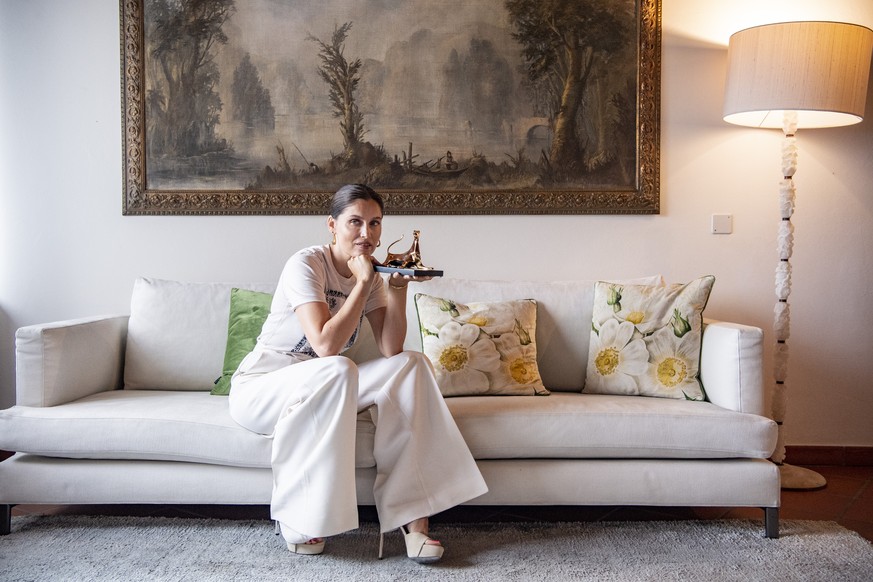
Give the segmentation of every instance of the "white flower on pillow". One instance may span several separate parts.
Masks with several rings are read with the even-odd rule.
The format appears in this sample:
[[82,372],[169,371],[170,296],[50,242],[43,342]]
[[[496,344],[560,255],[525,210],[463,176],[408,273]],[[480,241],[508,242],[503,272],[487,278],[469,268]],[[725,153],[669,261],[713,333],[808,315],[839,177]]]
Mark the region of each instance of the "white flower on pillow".
[[697,354],[700,344],[699,332],[687,332],[679,339],[670,326],[660,330],[646,340],[651,358],[646,373],[649,379],[649,388],[642,386],[641,394],[649,396],[672,397],[682,394],[688,400],[702,400],[703,396],[697,378],[698,373]]
[[468,306],[444,299],[438,299],[436,302],[437,309],[431,309],[428,314],[429,327],[425,330],[431,333],[435,333],[447,323],[451,321],[455,321],[464,324],[466,323],[478,326],[488,333],[492,333],[488,328],[489,324],[489,320],[484,314],[473,312]]
[[517,333],[504,333],[493,340],[501,356],[500,367],[494,372],[489,374],[492,378],[492,386],[503,386],[515,384],[524,385],[534,385],[535,392],[539,392],[536,387],[542,383],[538,369],[535,346],[528,340],[526,344],[521,341],[521,336]]
[[507,305],[491,304],[487,310],[478,309],[473,311],[464,305],[465,309],[459,309],[459,317],[454,318],[457,322],[474,324],[481,328],[483,332],[493,337],[508,333],[514,331],[514,327],[517,322],[512,306]]
[[441,327],[455,318],[460,315],[454,302],[443,300],[436,300],[433,305],[429,306],[427,317],[427,326],[420,320],[421,330],[427,334],[437,334]]
[[641,339],[633,339],[635,328],[633,323],[627,321],[619,322],[613,318],[603,324],[599,331],[591,333],[591,350],[593,366],[588,366],[593,373],[588,373],[586,392],[638,395],[637,383],[634,377],[646,373],[647,367],[648,353],[645,342]]
[[471,387],[488,387],[489,383],[487,372],[495,372],[500,366],[500,356],[493,341],[480,333],[480,328],[473,324],[466,324],[450,321],[440,328],[438,335],[428,335],[423,338],[423,351],[434,365],[436,375],[445,396],[467,393]]
[[638,293],[622,302],[621,309],[613,316],[619,321],[626,321],[632,323],[640,334],[645,336],[651,333],[665,324],[659,317],[660,306],[657,298]]

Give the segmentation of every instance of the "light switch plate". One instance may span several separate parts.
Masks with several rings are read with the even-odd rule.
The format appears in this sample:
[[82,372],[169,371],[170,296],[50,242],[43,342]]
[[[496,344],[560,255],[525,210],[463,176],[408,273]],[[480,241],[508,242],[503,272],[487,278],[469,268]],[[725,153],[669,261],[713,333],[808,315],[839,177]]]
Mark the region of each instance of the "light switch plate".
[[732,215],[728,214],[713,214],[711,222],[711,234],[732,234]]

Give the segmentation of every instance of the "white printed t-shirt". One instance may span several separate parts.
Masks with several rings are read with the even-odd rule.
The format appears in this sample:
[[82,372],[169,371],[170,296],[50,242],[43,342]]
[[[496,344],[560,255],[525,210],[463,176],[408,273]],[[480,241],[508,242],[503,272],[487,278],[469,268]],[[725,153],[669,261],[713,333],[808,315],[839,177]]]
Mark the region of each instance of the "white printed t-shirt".
[[[301,249],[286,262],[271,304],[271,311],[258,338],[255,350],[271,350],[306,359],[317,357],[305,335],[295,312],[296,308],[306,303],[315,302],[327,303],[330,314],[336,315],[353,289],[356,281],[353,277],[346,278],[338,273],[333,263],[328,244]],[[359,333],[363,316],[372,311],[387,306],[387,299],[382,278],[377,276],[373,280],[363,313],[355,331],[341,352],[345,351],[353,345]]]

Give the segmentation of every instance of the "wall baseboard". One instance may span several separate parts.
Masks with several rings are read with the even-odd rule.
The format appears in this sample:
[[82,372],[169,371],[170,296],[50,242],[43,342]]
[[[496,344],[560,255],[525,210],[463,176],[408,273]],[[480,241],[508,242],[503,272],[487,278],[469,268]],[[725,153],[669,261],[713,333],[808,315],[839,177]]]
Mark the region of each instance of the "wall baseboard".
[[845,466],[873,466],[873,447],[857,446],[798,446],[786,446],[786,462],[795,465],[822,465]]

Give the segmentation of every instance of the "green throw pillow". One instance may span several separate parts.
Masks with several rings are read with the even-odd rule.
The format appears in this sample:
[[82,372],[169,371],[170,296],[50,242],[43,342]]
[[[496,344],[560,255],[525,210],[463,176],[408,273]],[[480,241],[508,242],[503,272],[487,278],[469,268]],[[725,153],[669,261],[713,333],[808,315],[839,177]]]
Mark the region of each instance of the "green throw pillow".
[[270,312],[272,294],[242,289],[232,288],[231,293],[227,340],[222,375],[217,380],[210,394],[217,395],[227,395],[230,391],[230,380],[242,360],[253,350],[264,323]]

